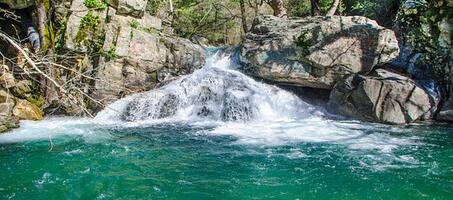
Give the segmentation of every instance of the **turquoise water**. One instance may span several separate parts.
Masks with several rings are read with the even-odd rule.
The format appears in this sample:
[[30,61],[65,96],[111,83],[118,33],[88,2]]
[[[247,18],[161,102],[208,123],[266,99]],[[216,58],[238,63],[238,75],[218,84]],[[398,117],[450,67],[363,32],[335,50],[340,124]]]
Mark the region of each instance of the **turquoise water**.
[[[350,121],[337,121],[310,119],[303,121],[260,124],[196,123],[161,123],[133,125],[94,125],[83,120],[54,119],[41,122],[28,122],[18,131],[0,136],[0,199],[451,199],[453,195],[453,127],[448,125],[394,127]],[[292,127],[282,131],[282,127]]]

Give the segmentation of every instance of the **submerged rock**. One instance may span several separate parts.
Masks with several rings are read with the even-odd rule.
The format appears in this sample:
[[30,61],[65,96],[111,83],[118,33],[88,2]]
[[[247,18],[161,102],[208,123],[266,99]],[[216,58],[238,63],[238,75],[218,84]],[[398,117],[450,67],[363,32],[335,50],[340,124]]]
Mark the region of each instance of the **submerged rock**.
[[399,52],[398,42],[393,31],[380,26],[374,21],[360,16],[346,17],[339,16],[325,17],[315,17],[284,19],[271,16],[262,16],[255,19],[253,26],[243,42],[241,48],[241,61],[246,65],[243,70],[250,75],[283,84],[316,88],[331,89],[334,85],[335,81],[348,74],[369,72],[377,65],[386,63],[398,56]]
[[343,80],[337,83],[331,93],[327,108],[334,113],[362,120],[382,123],[401,124],[409,123],[427,118],[431,118],[437,103],[427,92],[420,87],[412,80],[404,76],[382,69],[378,69],[368,76],[359,75],[357,74],[348,76]]

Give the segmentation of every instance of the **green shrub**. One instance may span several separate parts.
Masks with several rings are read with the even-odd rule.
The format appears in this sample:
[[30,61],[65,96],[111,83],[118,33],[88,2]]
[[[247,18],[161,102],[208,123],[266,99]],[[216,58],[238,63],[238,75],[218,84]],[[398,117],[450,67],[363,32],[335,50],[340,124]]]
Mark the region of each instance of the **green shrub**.
[[103,9],[107,8],[107,4],[100,0],[84,0],[84,4],[87,8],[96,9]]

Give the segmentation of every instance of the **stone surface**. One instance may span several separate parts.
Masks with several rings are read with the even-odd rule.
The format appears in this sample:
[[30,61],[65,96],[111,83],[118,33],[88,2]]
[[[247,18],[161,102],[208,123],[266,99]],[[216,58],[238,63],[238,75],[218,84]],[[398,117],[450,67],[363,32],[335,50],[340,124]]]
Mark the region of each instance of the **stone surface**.
[[128,15],[136,17],[143,17],[147,2],[146,0],[119,0],[118,3],[118,12],[119,14]]
[[440,121],[453,122],[453,97],[449,97],[451,98],[446,102],[445,103],[442,107],[440,111],[437,115],[436,120]]
[[[64,47],[69,50],[82,53],[87,52],[89,47],[88,43],[92,42],[102,35],[102,27],[107,15],[107,9],[97,9],[99,10],[88,9],[84,4],[84,0],[73,0],[70,9],[71,13],[67,21],[65,35],[65,42]],[[92,28],[88,27],[91,25],[84,26],[84,18],[91,23],[98,23]]]
[[32,104],[26,100],[23,100],[21,99],[17,101],[15,106],[13,110],[13,115],[19,119],[22,120],[39,120],[43,119],[43,117],[42,113],[39,108],[35,105]]
[[14,87],[16,85],[16,81],[14,77],[11,73],[7,72],[3,73],[0,77],[0,86],[4,87],[2,88],[6,88],[8,89]]
[[0,116],[0,133],[2,133],[14,128],[18,128],[19,126],[19,121],[15,118],[10,116],[6,117]]
[[18,97],[23,98],[27,98],[28,96],[32,91],[31,87],[32,85],[32,84],[30,80],[21,80],[19,81],[18,81],[13,90],[13,94]]
[[12,103],[14,104],[15,97],[11,94],[5,90],[4,89],[0,89],[0,103]]
[[306,87],[329,89],[333,87],[335,81],[347,74],[369,72],[377,65],[386,63],[398,56],[399,49],[397,40],[393,31],[381,27],[375,21],[362,17],[355,16],[351,17],[334,16],[330,17],[315,17],[284,19],[268,16],[262,16],[255,19],[253,26],[241,46],[241,61],[245,64],[244,71],[250,75],[284,84]]
[[[140,19],[114,14],[109,9],[109,14],[110,22],[106,24],[106,35],[103,48],[109,55],[101,58],[99,64],[97,78],[95,85],[95,97],[104,104],[109,103],[125,95],[148,90],[154,87],[160,82],[171,77],[187,74],[204,65],[205,60],[203,47],[194,44],[187,40],[179,38],[162,36],[157,32],[161,27],[161,22],[146,14]],[[132,23],[136,23],[136,26],[131,26]]]
[[414,122],[426,118],[426,116],[431,117],[437,103],[427,92],[420,87],[412,80],[404,76],[382,69],[378,69],[368,76],[365,76],[356,74],[348,76],[343,80],[338,82],[335,86],[330,95],[328,106],[329,111],[338,114],[362,120],[375,122],[395,124],[404,124]]

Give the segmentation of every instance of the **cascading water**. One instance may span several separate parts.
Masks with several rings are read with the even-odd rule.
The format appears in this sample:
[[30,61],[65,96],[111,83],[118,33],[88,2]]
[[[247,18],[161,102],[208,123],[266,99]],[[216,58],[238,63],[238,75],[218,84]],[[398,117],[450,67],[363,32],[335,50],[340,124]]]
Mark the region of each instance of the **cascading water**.
[[298,118],[303,118],[311,115],[316,111],[314,107],[306,103],[294,95],[279,88],[258,82],[236,70],[237,65],[233,60],[232,55],[225,55],[222,53],[215,53],[208,58],[205,66],[201,69],[194,72],[193,74],[185,76],[160,88],[153,90],[121,100],[111,105],[98,115],[98,119],[106,120],[119,119],[127,121],[133,121],[167,119],[195,121],[200,120],[229,121],[253,121],[282,120]]

